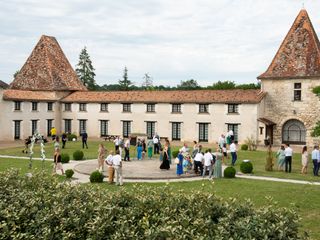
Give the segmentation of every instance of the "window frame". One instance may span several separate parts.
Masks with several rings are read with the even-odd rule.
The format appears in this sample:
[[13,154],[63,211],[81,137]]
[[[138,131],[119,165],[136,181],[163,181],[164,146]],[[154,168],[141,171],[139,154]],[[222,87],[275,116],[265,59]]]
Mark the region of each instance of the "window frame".
[[131,130],[132,126],[131,125],[131,121],[130,121],[124,120],[126,121],[122,121],[122,134],[124,138],[126,138],[130,136],[131,134]]
[[79,135],[81,136],[82,133],[87,132],[87,119],[79,119]]
[[[153,121],[146,121],[146,131],[147,139],[152,139],[155,134],[156,130],[155,131],[156,126],[155,126],[156,124],[155,123],[157,122]],[[150,129],[151,132],[147,131]]]
[[131,105],[133,104],[129,103],[122,103],[122,112],[131,113]]
[[79,112],[86,112],[87,110],[87,103],[79,103]]
[[170,112],[175,113],[182,113],[182,109],[181,111],[182,107],[182,104],[180,103],[172,103],[172,111]]
[[198,127],[199,135],[198,133],[198,138],[199,142],[208,142],[209,140],[209,123],[198,123],[199,126]]
[[181,139],[181,122],[172,122],[171,125],[171,137],[172,141],[180,141]]
[[69,112],[70,111],[71,113],[72,109],[72,104],[70,103],[64,103],[64,111]]
[[100,122],[100,137],[106,137],[108,134],[108,120],[99,120]]
[[31,135],[33,136],[36,130],[38,130],[38,121],[40,120],[36,119],[32,119],[34,120],[31,120]]
[[227,104],[227,108],[228,108],[227,110],[228,114],[239,114],[239,104],[231,103],[233,104]]
[[293,101],[302,101],[302,83],[300,82],[298,83],[294,83],[293,99]]
[[64,119],[64,132],[67,133],[72,133],[72,119]]
[[31,102],[31,110],[34,111],[38,111],[38,102]]
[[110,104],[106,103],[100,103],[100,111],[103,112],[108,112],[108,105]]
[[53,102],[47,102],[47,111],[53,111]]
[[199,104],[199,113],[209,113],[209,104]]
[[22,104],[21,103],[23,102],[19,101],[14,101],[14,111],[21,111],[21,106]]
[[146,106],[146,112],[149,113],[155,113],[155,104],[151,103],[147,103]]

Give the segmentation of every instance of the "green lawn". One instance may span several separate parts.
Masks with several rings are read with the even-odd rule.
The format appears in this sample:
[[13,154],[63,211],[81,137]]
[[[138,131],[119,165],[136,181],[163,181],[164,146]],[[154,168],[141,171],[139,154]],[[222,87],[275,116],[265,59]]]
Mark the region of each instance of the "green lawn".
[[[268,203],[267,195],[273,198],[272,202],[278,202],[279,207],[293,207],[301,215],[301,233],[307,230],[313,239],[320,239],[320,233],[318,224],[320,221],[319,207],[320,199],[320,186],[305,185],[273,182],[241,179],[220,179],[213,182],[208,180],[189,182],[184,182],[170,183],[169,185],[173,191],[183,190],[188,194],[196,194],[197,191],[202,191],[211,192],[224,199],[236,198],[238,203],[250,198],[256,206],[262,206]],[[102,183],[93,185],[99,191],[106,191],[106,195],[110,192],[105,190],[118,191],[123,188],[134,191],[134,185],[142,188],[146,186],[151,186],[156,188],[167,183],[127,183],[122,187]],[[22,174],[29,172],[28,166],[29,160],[25,159],[10,159],[0,158],[0,172],[10,168],[19,168]],[[33,160],[33,171],[41,170],[42,165],[42,161]],[[50,175],[52,171],[52,162],[47,161],[44,163],[45,171]],[[65,178],[59,175],[59,179],[63,180]],[[82,187],[88,187],[85,183]]]
[[[278,171],[277,170],[276,157],[274,163],[274,172],[266,172],[265,167],[266,151],[238,151],[238,160],[235,167],[239,173],[240,170],[239,166],[242,160],[246,159],[250,159],[252,161],[254,168],[254,175],[261,176],[266,176],[282,178],[287,179],[292,179],[314,181],[320,182],[320,178],[312,176],[312,163],[310,160],[309,165],[308,174],[303,176],[300,172],[301,168],[301,157],[299,153],[294,154],[293,160],[292,171],[290,174]],[[66,148],[62,149],[62,153],[68,153],[71,159],[73,158],[72,153],[76,150],[82,149],[83,150],[85,159],[96,159],[97,155],[98,147],[99,143],[103,143],[108,150],[114,150],[113,142],[103,141],[89,141],[88,143],[89,149],[83,149],[81,141],[75,142],[67,142]],[[29,156],[26,154],[22,153],[23,147],[14,148],[0,149],[0,155],[21,156]],[[53,142],[48,142],[45,149],[47,158],[53,158]],[[37,144],[34,149],[34,157],[40,157],[40,152],[39,147]],[[134,146],[132,146],[130,152],[131,158],[136,158],[136,150]],[[230,164],[231,160],[229,155],[229,159],[225,161],[226,164]],[[179,147],[172,147],[172,150],[177,150]]]

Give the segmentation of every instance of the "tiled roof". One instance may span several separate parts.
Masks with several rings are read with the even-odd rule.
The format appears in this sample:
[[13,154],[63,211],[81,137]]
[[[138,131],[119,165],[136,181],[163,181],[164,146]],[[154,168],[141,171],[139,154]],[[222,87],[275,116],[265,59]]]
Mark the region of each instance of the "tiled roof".
[[26,62],[10,85],[10,89],[31,90],[42,91],[51,90],[55,91],[64,90],[86,90],[85,86],[81,83],[72,67],[63,52],[56,39],[53,37],[43,35],[33,50]]
[[315,77],[320,77],[320,44],[316,33],[309,18],[307,11],[303,9],[299,13],[293,24],[281,45],[272,62],[266,72],[257,77],[260,79],[279,78],[292,78]]
[[8,84],[0,80],[0,88],[5,89],[6,89],[10,86]]
[[261,101],[265,94],[259,90],[241,90],[238,89],[234,90],[202,90],[180,91],[120,91],[100,92],[90,91],[86,92],[78,91],[71,94],[61,100],[63,102],[117,102],[121,103],[126,102],[131,103],[135,102],[142,103],[257,103]]
[[3,99],[6,100],[26,101],[54,101],[59,100],[56,96],[55,92],[51,91],[32,91],[22,90],[8,89],[4,91],[3,95]]

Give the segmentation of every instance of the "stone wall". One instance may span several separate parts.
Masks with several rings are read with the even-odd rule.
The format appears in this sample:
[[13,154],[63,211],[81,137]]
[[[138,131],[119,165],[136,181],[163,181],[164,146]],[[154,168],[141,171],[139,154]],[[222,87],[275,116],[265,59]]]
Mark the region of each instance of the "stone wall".
[[[274,129],[274,144],[281,144],[282,138],[282,128],[286,121],[292,119],[296,119],[300,121],[304,124],[307,131],[306,134],[306,139],[307,145],[313,145],[313,139],[310,135],[313,128],[318,120],[320,120],[320,98],[311,92],[313,88],[320,85],[320,79],[291,79],[285,80],[279,79],[269,80],[263,79],[261,82],[263,91],[268,92],[264,100],[264,116],[277,124]],[[294,83],[301,83],[301,101],[294,101]]]

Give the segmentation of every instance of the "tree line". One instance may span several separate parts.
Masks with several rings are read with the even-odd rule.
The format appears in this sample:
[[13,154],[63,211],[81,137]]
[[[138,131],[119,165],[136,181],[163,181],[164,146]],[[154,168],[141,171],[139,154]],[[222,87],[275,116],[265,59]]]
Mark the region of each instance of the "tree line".
[[238,89],[260,89],[260,83],[238,84],[232,81],[220,81],[216,82],[211,85],[204,87],[199,85],[195,79],[182,80],[179,85],[173,86],[155,85],[152,78],[149,73],[145,73],[143,77],[143,83],[139,86],[135,85],[133,81],[129,79],[128,74],[128,70],[125,66],[123,73],[122,78],[118,80],[118,83],[114,84],[110,84],[98,85],[95,80],[94,68],[86,47],[84,47],[81,51],[78,64],[76,66],[76,72],[79,78],[83,83],[89,90],[102,91],[121,91],[144,90],[197,90],[206,89],[215,90]]

